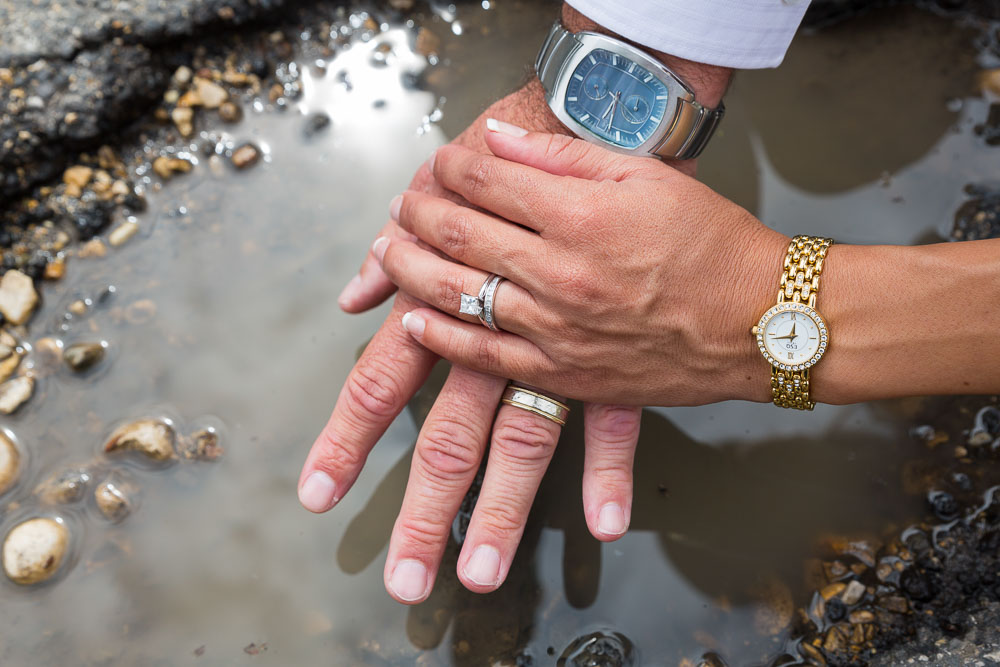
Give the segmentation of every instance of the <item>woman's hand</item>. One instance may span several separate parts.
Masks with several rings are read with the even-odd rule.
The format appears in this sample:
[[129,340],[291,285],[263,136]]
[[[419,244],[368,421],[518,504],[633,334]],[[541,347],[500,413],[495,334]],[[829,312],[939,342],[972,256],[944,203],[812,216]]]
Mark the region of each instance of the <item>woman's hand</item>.
[[[764,401],[769,399],[768,367],[750,341],[749,328],[775,299],[779,268],[789,239],[765,227],[748,212],[676,170],[647,158],[626,158],[583,141],[521,130],[492,120],[486,140],[495,157],[450,146],[438,150],[431,169],[439,184],[487,212],[478,212],[432,196],[409,191],[394,202],[391,213],[401,227],[465,266],[448,261],[404,238],[380,238],[372,248],[384,271],[403,291],[441,310],[415,309],[404,318],[403,325],[420,343],[453,362],[585,400],[627,404],[688,405],[738,398]],[[458,316],[460,293],[476,294],[489,272],[508,278],[497,291],[495,313],[503,333],[491,333],[470,317]],[[589,165],[603,180],[565,176],[582,172],[579,165]]]

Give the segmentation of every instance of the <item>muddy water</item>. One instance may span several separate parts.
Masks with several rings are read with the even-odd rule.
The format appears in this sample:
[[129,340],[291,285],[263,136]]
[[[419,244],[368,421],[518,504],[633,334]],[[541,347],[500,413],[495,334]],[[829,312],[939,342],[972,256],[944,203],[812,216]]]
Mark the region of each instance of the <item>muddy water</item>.
[[[92,459],[106,434],[124,418],[164,414],[185,425],[217,424],[227,453],[218,463],[129,470],[143,489],[142,507],[122,524],[109,528],[86,503],[62,512],[75,530],[74,560],[57,581],[32,590],[1,582],[2,664],[182,664],[485,665],[500,657],[532,656],[536,665],[551,665],[573,640],[597,629],[621,632],[636,645],[640,665],[674,664],[714,649],[734,665],[764,661],[780,649],[781,637],[760,637],[754,627],[754,593],[777,579],[797,594],[817,538],[829,533],[871,534],[918,515],[923,499],[903,493],[901,466],[924,450],[909,436],[914,402],[820,408],[807,416],[738,403],[695,409],[652,409],[644,413],[632,531],[617,543],[602,546],[587,535],[579,502],[582,430],[578,421],[568,425],[509,580],[497,594],[475,597],[456,584],[452,547],[432,599],[417,608],[400,607],[382,592],[385,545],[402,495],[412,445],[432,389],[399,418],[373,453],[353,492],[330,514],[317,518],[300,509],[294,494],[299,467],[358,352],[386,311],[349,318],[334,303],[384,219],[387,203],[434,148],[466,125],[489,101],[518,84],[552,13],[551,6],[500,1],[459,7],[456,29],[446,7],[427,24],[444,39],[441,63],[429,76],[435,93],[412,91],[403,84],[423,67],[401,28],[342,52],[323,72],[304,61],[304,96],[296,109],[253,113],[221,139],[232,144],[254,140],[267,156],[255,169],[237,173],[223,161],[198,154],[199,167],[152,195],[137,238],[102,259],[72,261],[65,279],[47,290],[31,335],[110,342],[109,361],[85,379],[59,372],[43,378],[34,401],[4,423],[32,455],[28,478],[6,498],[20,504],[3,522],[37,511],[29,489],[62,464]],[[702,177],[785,233],[811,231],[853,242],[918,243],[946,234],[964,184],[997,178],[996,157],[970,129],[985,116],[985,102],[968,96],[975,56],[969,31],[927,14],[874,14],[819,35],[800,37],[780,71],[742,74],[733,87],[724,131],[702,160]],[[305,114],[322,111],[334,120],[329,130],[307,138]],[[81,296],[95,302],[86,315],[65,319],[67,306]],[[385,65],[373,54],[380,39],[395,45]]]

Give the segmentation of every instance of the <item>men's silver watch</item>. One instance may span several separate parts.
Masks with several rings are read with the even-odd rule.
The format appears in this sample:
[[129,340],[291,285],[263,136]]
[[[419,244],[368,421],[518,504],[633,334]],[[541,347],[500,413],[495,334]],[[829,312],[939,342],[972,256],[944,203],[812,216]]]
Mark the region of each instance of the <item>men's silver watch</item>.
[[559,120],[580,137],[624,153],[662,158],[689,159],[697,157],[705,147],[724,114],[724,104],[712,110],[696,102],[694,93],[682,79],[650,55],[622,41],[593,32],[570,33],[557,20],[537,56],[536,71],[546,93],[547,102]]

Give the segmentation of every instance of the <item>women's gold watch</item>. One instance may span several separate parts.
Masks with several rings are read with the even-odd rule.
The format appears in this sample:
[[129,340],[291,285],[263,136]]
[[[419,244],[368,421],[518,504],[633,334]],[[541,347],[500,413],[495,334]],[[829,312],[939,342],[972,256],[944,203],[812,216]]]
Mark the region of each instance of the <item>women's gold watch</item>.
[[810,369],[822,358],[830,343],[829,329],[815,306],[823,266],[829,247],[834,243],[833,239],[807,236],[796,236],[789,245],[780,282],[777,304],[765,313],[751,331],[762,354],[772,366],[771,389],[774,404],[780,407],[812,410],[816,403],[810,399]]

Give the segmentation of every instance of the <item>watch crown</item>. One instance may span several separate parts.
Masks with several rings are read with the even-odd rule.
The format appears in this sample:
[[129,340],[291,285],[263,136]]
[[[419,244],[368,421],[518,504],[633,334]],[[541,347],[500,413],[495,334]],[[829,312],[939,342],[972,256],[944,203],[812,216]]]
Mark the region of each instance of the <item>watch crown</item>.
[[755,325],[751,328],[750,332],[752,336],[756,336],[757,335],[759,331],[759,327]]

